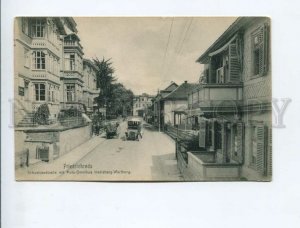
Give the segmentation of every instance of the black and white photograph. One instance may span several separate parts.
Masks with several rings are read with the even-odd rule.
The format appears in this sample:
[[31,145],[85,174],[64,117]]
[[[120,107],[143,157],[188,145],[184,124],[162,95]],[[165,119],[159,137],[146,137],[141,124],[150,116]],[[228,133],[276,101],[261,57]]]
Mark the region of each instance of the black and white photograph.
[[272,177],[272,146],[271,63],[270,36],[271,20],[267,17],[16,17],[14,23],[14,100],[15,168],[16,180],[133,181],[270,181]]

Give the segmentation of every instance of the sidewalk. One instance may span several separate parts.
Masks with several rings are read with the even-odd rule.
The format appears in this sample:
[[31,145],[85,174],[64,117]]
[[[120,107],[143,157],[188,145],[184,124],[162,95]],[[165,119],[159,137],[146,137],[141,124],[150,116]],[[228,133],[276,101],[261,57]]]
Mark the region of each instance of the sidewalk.
[[52,180],[57,179],[61,175],[60,171],[65,171],[69,170],[65,166],[65,164],[70,165],[75,164],[81,160],[85,156],[94,149],[100,144],[106,140],[104,137],[105,133],[103,133],[99,136],[94,136],[89,140],[70,151],[66,154],[58,158],[51,163],[43,162],[39,162],[24,168],[18,168],[15,172],[16,180]]

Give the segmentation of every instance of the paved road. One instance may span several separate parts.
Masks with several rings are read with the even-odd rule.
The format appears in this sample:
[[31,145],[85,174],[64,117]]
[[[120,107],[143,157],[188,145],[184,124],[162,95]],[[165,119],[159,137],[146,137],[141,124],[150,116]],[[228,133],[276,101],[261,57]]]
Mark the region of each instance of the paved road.
[[[76,164],[89,165],[93,167],[85,169],[80,168],[80,174],[76,169],[68,170],[70,172],[59,177],[59,179],[96,180],[119,181],[125,180],[136,181],[181,181],[182,178],[178,169],[175,157],[175,145],[173,140],[163,133],[153,131],[149,125],[144,124],[143,138],[139,141],[124,141],[126,124],[124,121],[121,125],[121,132],[119,138],[107,139],[103,140],[99,145],[80,160]],[[69,173],[72,171],[76,172],[76,174]]]

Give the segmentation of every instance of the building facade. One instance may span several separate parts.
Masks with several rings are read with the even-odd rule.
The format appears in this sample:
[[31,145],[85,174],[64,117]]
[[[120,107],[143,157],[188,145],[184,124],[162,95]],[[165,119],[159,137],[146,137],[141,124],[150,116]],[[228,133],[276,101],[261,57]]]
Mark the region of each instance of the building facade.
[[76,23],[72,18],[71,20],[65,20],[64,22],[66,27],[69,32],[68,35],[64,36],[63,43],[63,65],[61,79],[62,84],[61,97],[61,109],[65,110],[71,107],[76,108],[83,111],[83,89],[84,85],[83,66],[83,48],[80,43],[80,40],[77,34]]
[[[271,86],[270,35],[270,18],[242,18],[237,19],[196,61],[204,65],[204,70],[199,81],[199,85],[189,93],[188,111],[188,122],[194,126],[199,132],[199,149],[212,156],[207,162],[205,157],[197,156],[204,165],[212,162],[225,176],[223,167],[232,168],[235,177],[245,178],[249,180],[270,180],[272,175],[272,139]],[[190,153],[190,157],[196,159],[194,155]]]
[[59,106],[61,85],[60,80],[60,71],[62,64],[63,43],[62,38],[66,33],[63,27],[63,21],[59,18],[45,18],[47,17],[39,18],[37,17],[33,18],[26,17],[28,18],[15,18],[15,37],[14,41],[15,47],[15,87],[14,92],[15,124],[21,123],[23,120],[24,127],[26,123],[25,119],[33,114],[42,103],[47,103],[50,111],[50,118],[55,119],[59,112],[60,107]]
[[94,99],[99,96],[100,90],[97,86],[97,78],[96,74],[97,70],[96,67],[91,60],[87,59],[84,59],[83,62],[83,86],[83,104],[85,105],[87,113],[90,114],[94,112],[95,107],[96,103],[95,103]]
[[144,117],[146,115],[147,111],[147,110],[152,104],[152,98],[154,97],[145,93],[144,93],[141,95],[135,96],[133,100],[133,115],[136,116]]
[[93,99],[100,94],[97,88],[95,68],[89,59],[85,61],[85,71],[83,68],[84,64],[83,57],[83,48],[80,43],[80,40],[77,34],[76,23],[72,17],[19,17],[15,19],[15,35],[14,40],[15,68],[14,79],[15,83],[14,94],[14,122],[15,126],[24,127],[30,127],[34,126],[33,116],[41,104],[47,104],[50,116],[49,115],[50,122],[55,122],[58,116],[60,111],[68,109],[71,107],[84,111],[83,107],[84,103],[88,111],[93,110]]
[[186,114],[185,110],[187,109],[188,105],[188,93],[194,89],[197,85],[196,83],[189,83],[186,81],[180,85],[171,92],[161,99],[163,102],[163,112],[164,120],[163,124],[166,125],[177,126],[183,124],[185,117],[186,119]]
[[154,97],[153,102],[153,106],[154,126],[155,126],[160,129],[164,129],[165,122],[164,109],[165,105],[164,104],[164,98],[177,88],[178,86],[175,82],[171,82],[170,85],[169,85],[163,90],[158,91],[157,95]]

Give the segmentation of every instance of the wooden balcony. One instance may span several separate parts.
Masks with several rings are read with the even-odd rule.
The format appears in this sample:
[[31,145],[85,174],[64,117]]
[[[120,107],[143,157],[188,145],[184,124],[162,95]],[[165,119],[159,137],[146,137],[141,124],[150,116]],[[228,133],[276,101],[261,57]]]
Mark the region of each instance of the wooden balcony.
[[199,90],[193,93],[199,93],[197,101],[193,100],[192,104],[189,104],[189,109],[196,109],[200,108],[203,111],[213,111],[214,109],[218,109],[218,111],[222,111],[229,112],[237,110],[243,101],[243,89],[242,84],[230,84],[221,83],[217,84],[202,84]]

